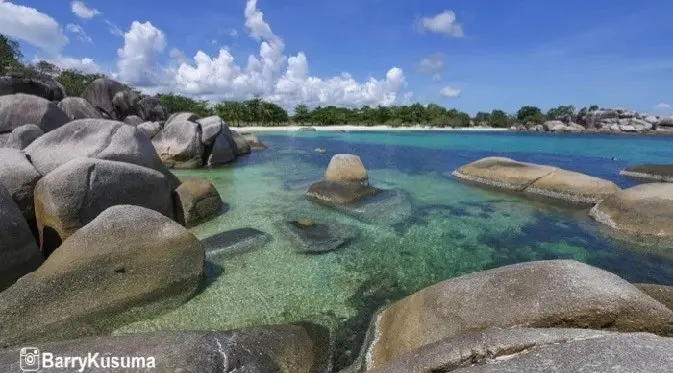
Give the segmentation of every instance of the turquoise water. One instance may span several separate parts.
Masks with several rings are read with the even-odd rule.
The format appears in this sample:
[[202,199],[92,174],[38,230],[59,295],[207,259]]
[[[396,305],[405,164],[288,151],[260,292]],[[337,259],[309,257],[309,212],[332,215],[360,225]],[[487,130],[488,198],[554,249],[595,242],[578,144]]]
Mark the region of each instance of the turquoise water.
[[[347,366],[355,357],[372,313],[380,306],[442,280],[463,274],[523,261],[560,258],[575,259],[612,271],[632,282],[673,284],[673,254],[666,249],[637,247],[629,243],[613,241],[606,232],[589,218],[586,210],[533,201],[513,195],[462,184],[448,176],[456,167],[486,156],[497,155],[557,166],[609,179],[625,188],[636,183],[618,175],[619,170],[630,164],[662,162],[673,160],[672,138],[660,136],[545,135],[502,132],[291,132],[259,134],[259,138],[269,146],[269,150],[240,158],[233,166],[211,170],[181,171],[179,177],[199,176],[211,179],[228,205],[228,211],[216,219],[191,230],[200,239],[237,228],[254,228],[270,235],[272,240],[249,251],[209,257],[207,285],[200,294],[181,307],[158,318],[129,325],[119,332],[159,330],[220,330],[309,320],[329,326],[335,332],[337,347],[336,367]],[[310,183],[320,179],[333,153],[352,153],[360,155],[374,185],[395,191],[395,197],[343,213],[305,200],[304,192]],[[357,237],[340,250],[320,255],[297,254],[297,242],[288,234],[286,222],[308,217],[317,222],[348,227]],[[326,155],[313,152],[316,147],[327,149]]]

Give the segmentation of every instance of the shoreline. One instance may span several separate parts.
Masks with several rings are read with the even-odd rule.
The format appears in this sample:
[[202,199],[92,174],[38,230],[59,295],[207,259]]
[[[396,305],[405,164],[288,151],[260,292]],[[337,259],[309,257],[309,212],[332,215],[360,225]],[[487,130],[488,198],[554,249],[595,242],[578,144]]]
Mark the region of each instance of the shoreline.
[[311,128],[317,131],[509,131],[508,128],[473,127],[459,128],[424,127],[403,127],[381,126],[374,126],[336,125],[331,126],[288,126],[266,127],[255,126],[241,127],[229,127],[232,129],[240,131],[260,132],[265,131],[312,131]]

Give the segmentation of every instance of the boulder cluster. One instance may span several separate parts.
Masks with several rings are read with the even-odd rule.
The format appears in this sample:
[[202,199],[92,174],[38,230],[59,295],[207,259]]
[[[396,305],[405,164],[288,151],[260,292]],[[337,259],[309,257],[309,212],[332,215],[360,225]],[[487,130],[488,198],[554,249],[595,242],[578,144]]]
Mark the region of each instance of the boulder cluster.
[[549,121],[542,124],[532,122],[515,124],[511,129],[522,131],[553,132],[582,132],[586,131],[605,132],[641,132],[673,130],[673,117],[661,117],[622,108],[616,108],[612,109],[600,109],[576,115]]

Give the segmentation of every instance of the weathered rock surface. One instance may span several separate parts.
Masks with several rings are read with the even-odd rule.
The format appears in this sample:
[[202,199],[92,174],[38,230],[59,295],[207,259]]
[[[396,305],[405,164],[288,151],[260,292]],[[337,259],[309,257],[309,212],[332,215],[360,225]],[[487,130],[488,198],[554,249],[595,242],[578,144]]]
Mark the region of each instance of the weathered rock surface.
[[120,120],[124,119],[130,115],[137,115],[136,105],[137,105],[141,98],[138,94],[130,90],[126,89],[118,92],[112,97],[112,103],[117,118]]
[[453,176],[461,179],[494,187],[513,190],[542,196],[553,199],[576,203],[593,204],[619,191],[620,187],[609,181],[579,173],[548,166],[516,161],[508,158],[496,157],[487,157],[461,167],[453,172]]
[[100,78],[90,83],[81,96],[94,107],[105,112],[111,119],[124,119],[118,117],[115,111],[115,108],[112,101],[116,94],[127,89],[127,87],[123,84],[113,80],[105,78]]
[[116,121],[97,119],[84,119],[71,122],[57,130],[46,134],[34,141],[24,152],[30,156],[31,161],[40,174],[46,175],[58,167],[75,158],[85,157],[118,161],[134,164],[156,170],[165,175],[177,187],[179,180],[163,165],[149,139],[142,133],[135,128]]
[[165,125],[166,126],[167,126],[173,122],[182,122],[186,121],[189,122],[197,122],[199,118],[196,114],[189,112],[179,112],[173,114],[166,120]]
[[205,254],[198,240],[183,227],[157,212],[137,206],[119,205],[107,209],[93,221],[72,235],[37,269],[0,294],[0,345],[9,346],[106,334],[125,324],[156,315],[183,303],[195,293],[203,276]]
[[207,162],[209,166],[216,166],[226,164],[231,162],[235,160],[236,157],[235,142],[233,147],[229,139],[233,140],[234,139],[223,132],[217,136],[213,145]]
[[268,149],[268,147],[259,140],[257,136],[251,133],[242,133],[243,137],[247,140],[250,146],[251,150],[259,151]]
[[211,117],[202,118],[195,121],[201,125],[202,133],[201,142],[205,145],[212,145],[217,137],[222,131],[223,127],[226,126],[220,117],[216,116],[209,116]]
[[154,138],[162,129],[163,127],[161,123],[162,122],[146,122],[139,124],[136,128],[143,133],[150,139]]
[[10,149],[0,148],[0,184],[4,186],[10,194],[14,202],[20,210],[25,219],[30,222],[35,220],[33,195],[36,184],[41,176],[21,151],[14,149]]
[[135,115],[128,115],[130,116],[125,117],[124,122],[126,124],[136,127],[141,124],[145,121],[141,118]]
[[634,284],[637,288],[646,294],[650,296],[664,305],[669,309],[673,310],[673,286],[669,286],[653,284]]
[[158,121],[165,122],[168,118],[168,111],[166,107],[162,105],[159,99],[155,97],[145,97],[140,99],[137,103],[136,107],[137,115],[144,119],[146,121],[151,121],[155,122]]
[[176,190],[177,199],[176,204],[177,211],[176,215],[178,221],[189,228],[220,215],[224,204],[217,190],[210,181],[203,179],[186,179],[182,183]]
[[198,168],[204,163],[203,159],[204,149],[201,139],[201,128],[199,124],[191,121],[173,119],[168,121],[164,126],[163,130],[157,134],[152,138],[152,142],[163,163],[170,168]]
[[8,95],[0,96],[0,133],[11,131],[16,128],[28,124],[35,124],[45,132],[54,130],[69,122],[70,118],[56,105],[46,99],[36,96],[24,94]]
[[652,180],[666,182],[673,182],[673,165],[669,164],[646,164],[644,165],[638,165],[629,167],[621,171],[620,174],[624,176],[635,177],[633,178]]
[[35,211],[38,230],[40,237],[40,247],[46,257],[67,238],[79,229],[93,220],[102,212],[112,206],[122,204],[141,206],[158,212],[171,219],[175,218],[172,199],[172,183],[158,171],[128,163],[89,158],[76,158],[66,163],[39,180],[35,189]]
[[251,228],[242,228],[234,230],[220,233],[204,238],[201,242],[206,251],[206,256],[216,256],[242,253],[261,248],[271,241],[272,237],[267,233]]
[[673,183],[651,183],[636,186],[614,194],[599,203],[590,211],[590,215],[599,222],[604,224],[620,232],[639,237],[650,237],[673,238]]
[[645,331],[663,335],[673,335],[673,312],[616,275],[575,261],[560,260],[523,263],[466,275],[436,284],[392,304],[377,317],[372,346],[368,352],[370,367],[379,367],[425,345],[472,331],[498,327],[559,327],[604,329],[623,332]]
[[632,333],[622,334],[591,330],[569,329],[541,329],[513,328],[511,329],[494,329],[443,340],[423,347],[406,355],[401,359],[369,372],[375,373],[430,372],[454,372],[458,373],[479,372],[593,372],[597,373],[667,371],[673,369],[673,363],[668,352],[673,346],[673,338],[665,338],[646,333]]
[[234,144],[235,154],[237,155],[250,154],[251,150],[250,144],[244,136],[238,132],[232,130],[231,133]]
[[36,79],[17,77],[2,76],[0,79],[0,96],[6,95],[19,94],[17,93],[32,95],[40,97],[50,101],[59,101],[65,98],[66,93],[62,85],[54,80],[53,78],[45,76],[40,79]]
[[381,192],[380,189],[363,184],[360,182],[343,182],[322,180],[311,185],[307,192],[307,197],[312,200],[330,205],[341,205],[354,203],[362,200],[368,197],[373,196]]
[[79,97],[68,97],[58,103],[58,107],[72,120],[85,119],[91,118],[96,119],[102,119],[103,117],[98,109],[97,109],[84,99]]
[[355,227],[337,224],[326,224],[318,222],[291,221],[285,223],[288,233],[294,240],[296,245],[295,250],[300,253],[307,254],[322,254],[340,249],[348,245],[357,238],[358,233]]
[[38,126],[31,124],[25,124],[27,125],[20,126],[16,128],[9,133],[4,140],[5,142],[0,145],[0,147],[12,148],[13,149],[22,150],[32,143],[32,142],[45,133]]
[[[307,324],[272,326],[221,332],[209,332],[185,331],[84,338],[75,340],[38,344],[35,346],[41,351],[47,351],[57,356],[81,356],[84,351],[103,351],[110,356],[154,357],[155,366],[153,370],[159,372],[188,372],[219,373],[227,372],[272,373],[327,373],[330,365],[330,351],[328,331],[318,326]],[[0,352],[0,364],[9,372],[20,372],[19,356],[20,348],[16,347]],[[101,366],[86,371],[100,373],[111,370]],[[55,372],[69,372],[73,370],[51,368]],[[126,369],[125,372],[140,372],[140,369]]]
[[18,207],[15,205],[10,194],[4,186],[0,184],[0,292],[10,286],[18,279],[24,275],[35,270],[43,261],[30,229]]
[[367,172],[359,156],[351,154],[337,154],[332,157],[325,173],[325,181],[352,182],[357,182],[367,184],[368,182],[368,177]]

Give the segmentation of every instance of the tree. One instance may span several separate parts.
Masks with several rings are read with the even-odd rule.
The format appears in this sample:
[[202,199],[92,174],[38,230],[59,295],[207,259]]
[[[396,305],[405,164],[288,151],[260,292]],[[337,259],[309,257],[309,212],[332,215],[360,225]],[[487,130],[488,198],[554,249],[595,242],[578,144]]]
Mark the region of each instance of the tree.
[[294,109],[294,114],[293,119],[296,123],[303,124],[310,120],[310,112],[309,108],[305,105],[297,105]]
[[566,106],[560,106],[550,109],[547,113],[547,118],[550,120],[563,120],[568,118],[572,118],[575,114],[575,107],[571,105]]
[[516,116],[519,121],[524,123],[531,122],[540,124],[545,121],[545,117],[542,112],[540,108],[533,106],[522,106],[518,111]]
[[206,117],[213,114],[213,110],[209,107],[209,103],[207,101],[203,100],[198,101],[187,97],[172,93],[167,94],[159,94],[158,96],[161,103],[167,107],[169,113],[186,112],[191,112],[201,117]]
[[20,62],[24,57],[20,49],[19,43],[6,37],[0,33],[0,75],[4,75],[10,72],[21,70],[24,65]]
[[78,70],[71,69],[61,71],[59,75],[55,79],[62,85],[69,96],[77,97],[81,97],[81,96],[88,85],[95,80],[103,77],[104,79],[105,75],[99,74],[86,74]]
[[490,121],[490,114],[485,112],[478,112],[474,118],[474,122],[478,125],[489,125]]
[[506,128],[510,127],[510,119],[508,115],[504,111],[496,109],[491,112],[490,116],[490,120],[489,122],[490,126],[498,128]]

